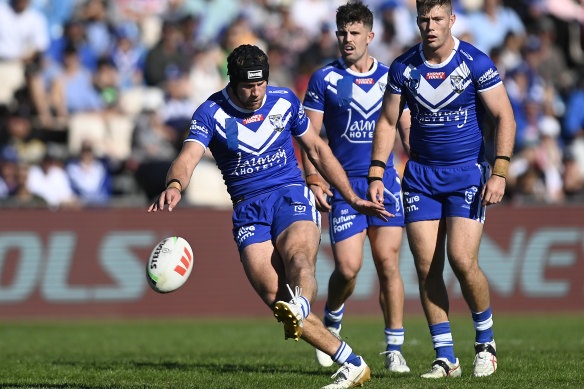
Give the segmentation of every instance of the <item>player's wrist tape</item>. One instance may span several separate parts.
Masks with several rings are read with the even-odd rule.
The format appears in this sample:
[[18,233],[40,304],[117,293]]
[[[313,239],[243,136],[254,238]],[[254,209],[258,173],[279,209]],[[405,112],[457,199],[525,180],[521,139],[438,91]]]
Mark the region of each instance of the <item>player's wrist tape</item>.
[[375,167],[380,167],[384,169],[386,168],[386,163],[380,160],[371,160],[370,165],[370,167],[377,166]]
[[319,185],[320,187],[321,182],[317,174],[318,173],[312,173],[305,175],[305,178],[307,186],[314,185]]
[[508,170],[510,162],[510,161],[503,158],[496,158],[494,163],[492,175],[496,175],[505,178],[507,177]]
[[368,172],[368,176],[371,177],[383,177],[383,176],[385,172],[385,167],[371,165],[369,168]]
[[372,176],[368,176],[367,179],[368,184],[370,184],[375,181],[383,181],[382,177]]
[[170,179],[166,184],[166,188],[175,188],[182,192],[182,183],[177,179]]
[[321,181],[317,174],[318,173],[312,173],[305,175],[306,183],[306,185],[309,187],[313,185],[315,185],[319,187],[323,192],[327,190],[329,188],[328,187],[325,183]]
[[501,155],[499,155],[495,157],[495,160],[500,159],[505,160],[509,162],[510,162],[510,157]]

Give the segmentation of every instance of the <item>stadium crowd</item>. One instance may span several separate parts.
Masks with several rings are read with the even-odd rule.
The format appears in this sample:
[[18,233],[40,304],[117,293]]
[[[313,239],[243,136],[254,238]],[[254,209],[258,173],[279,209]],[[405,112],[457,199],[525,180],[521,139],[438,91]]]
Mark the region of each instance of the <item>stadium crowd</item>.
[[[290,87],[299,97],[304,95],[311,72],[338,56],[334,26],[336,9],[344,0],[0,0],[0,207],[48,207],[54,209],[69,207],[143,206],[164,188],[163,176],[180,149],[194,109],[213,92],[227,85],[226,58],[233,48],[248,42],[263,48],[270,58],[270,85]],[[584,1],[572,0],[454,0],[456,17],[453,34],[472,43],[492,57],[506,86],[517,121],[517,138],[508,181],[507,202],[517,204],[578,202],[584,200]],[[400,52],[420,40],[415,21],[415,0],[366,0],[376,16],[371,54],[388,65]],[[232,207],[211,155],[205,155],[186,194],[187,202],[195,206]],[[399,148],[395,153],[397,171],[403,168],[408,157]],[[487,149],[493,142],[486,133]]]

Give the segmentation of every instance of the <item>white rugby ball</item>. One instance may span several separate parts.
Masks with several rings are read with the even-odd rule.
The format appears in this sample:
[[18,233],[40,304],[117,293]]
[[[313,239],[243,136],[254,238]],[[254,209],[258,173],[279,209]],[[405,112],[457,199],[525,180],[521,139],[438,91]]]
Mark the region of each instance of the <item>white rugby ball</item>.
[[157,244],[150,255],[146,267],[146,276],[148,283],[153,290],[159,293],[168,293],[176,290],[184,284],[190,275],[194,264],[193,252],[191,247],[185,239],[180,237],[170,237],[164,239]]

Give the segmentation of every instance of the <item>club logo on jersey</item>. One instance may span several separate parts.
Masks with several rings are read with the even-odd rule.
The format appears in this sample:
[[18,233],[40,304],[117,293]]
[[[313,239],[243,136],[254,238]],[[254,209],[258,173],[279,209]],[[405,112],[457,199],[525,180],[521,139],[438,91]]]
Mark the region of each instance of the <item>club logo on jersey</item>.
[[356,79],[356,84],[359,85],[373,85],[374,83],[374,82],[373,78],[364,78],[360,79]]
[[256,122],[263,121],[264,119],[262,114],[257,114],[243,120],[243,124],[245,125]]
[[386,88],[387,84],[388,83],[380,82],[382,81],[378,82],[378,85],[380,89],[383,92],[381,93],[385,93]]
[[431,79],[445,79],[446,75],[445,76],[445,72],[430,72],[426,74],[426,79],[430,80]]
[[277,114],[273,115],[269,115],[269,120],[275,131],[282,132],[284,128],[284,126],[282,122],[282,115],[280,114]]
[[450,79],[452,88],[456,93],[461,94],[464,90],[465,78],[459,75],[450,75]]
[[409,78],[406,82],[406,85],[412,94],[417,94],[417,89],[419,88],[421,75],[419,70],[417,69],[411,69]]
[[474,186],[469,189],[465,191],[465,202],[470,205],[471,203],[472,205],[475,196],[478,191],[478,188]]

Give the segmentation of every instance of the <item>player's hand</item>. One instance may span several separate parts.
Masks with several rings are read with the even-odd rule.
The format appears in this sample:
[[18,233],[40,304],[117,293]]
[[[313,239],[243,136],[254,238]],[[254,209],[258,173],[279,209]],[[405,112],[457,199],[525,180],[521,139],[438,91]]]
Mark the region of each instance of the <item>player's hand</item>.
[[390,218],[392,218],[396,215],[391,214],[385,209],[384,205],[362,199],[358,197],[354,197],[349,203],[354,209],[363,214],[370,216],[374,216],[386,221]]
[[327,200],[326,196],[332,197],[333,195],[331,191],[328,186],[321,182],[317,183],[314,183],[308,186],[313,193],[315,197],[315,201],[317,209],[321,212],[329,212],[331,209],[331,207]]
[[171,212],[181,199],[181,193],[178,189],[173,187],[169,187],[157,197],[149,207],[147,212],[155,212],[164,210],[165,205],[168,205],[168,211]]
[[491,176],[483,188],[482,195],[482,206],[487,206],[500,203],[502,201],[506,186],[506,182],[505,178],[495,175],[491,175]]
[[379,180],[375,180],[377,181],[373,181],[369,184],[368,191],[368,197],[372,202],[383,205],[384,197],[384,192],[385,188],[383,182]]

